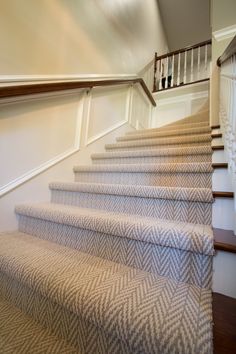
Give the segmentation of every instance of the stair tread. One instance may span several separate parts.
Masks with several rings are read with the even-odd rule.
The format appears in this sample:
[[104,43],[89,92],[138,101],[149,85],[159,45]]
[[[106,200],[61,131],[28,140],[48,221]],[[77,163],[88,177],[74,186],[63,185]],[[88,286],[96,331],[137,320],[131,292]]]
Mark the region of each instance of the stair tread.
[[0,349],[1,353],[10,354],[30,353],[39,354],[45,353],[64,354],[80,353],[80,350],[74,348],[64,341],[51,333],[51,332],[40,325],[4,299],[0,299]]
[[221,138],[222,137],[222,133],[216,133],[212,132],[211,137],[214,138]]
[[92,209],[52,203],[41,203],[33,204],[27,203],[16,206],[16,213],[22,215],[50,221],[90,230],[141,241],[184,250],[204,254],[213,254],[213,236],[212,229],[209,225],[189,223],[140,216],[134,219],[133,215],[128,215],[120,213],[102,210]]
[[166,148],[147,150],[122,151],[109,151],[102,153],[97,153],[91,154],[91,158],[94,159],[99,159],[121,157],[137,157],[160,156],[166,156],[189,155],[207,154],[211,155],[212,153],[212,148],[209,144],[208,146],[204,145],[202,146],[188,147]]
[[147,353],[163,351],[170,347],[176,348],[181,346],[181,353],[195,353],[199,352],[204,353],[212,352],[212,321],[211,304],[212,298],[211,291],[185,283],[175,281],[168,278],[156,275],[99,258],[21,233],[20,232],[0,234],[0,267],[7,275],[11,276],[60,305],[103,329],[109,334],[120,338],[128,343],[130,348],[138,348],[140,352]]
[[209,123],[208,121],[205,121],[201,122],[189,123],[174,125],[166,125],[154,128],[142,129],[138,130],[134,130],[126,132],[126,136],[135,135],[146,133],[162,132],[166,131],[170,131],[179,129],[184,130],[195,128],[204,127],[210,127]]
[[236,237],[233,232],[232,230],[226,230],[218,228],[213,228],[214,240],[214,245],[215,249],[220,250],[222,250],[228,252],[236,253]]
[[[142,131],[149,131],[163,129],[163,130],[167,129],[171,129],[173,128],[175,129],[179,127],[184,127],[192,125],[192,126],[199,125],[205,125],[205,124],[209,125],[209,111],[203,111],[205,112],[195,114],[173,122],[157,128],[146,129],[142,129]],[[138,132],[139,131],[132,131],[127,133],[130,134]],[[203,116],[203,117],[200,116],[204,115]]]
[[118,164],[86,165],[80,165],[74,166],[74,172],[116,172],[139,173],[152,172],[155,173],[163,173],[167,172],[174,173],[188,173],[192,172],[197,173],[205,173],[209,172],[209,173],[213,171],[211,162],[198,162],[196,163],[162,163],[158,164],[154,163],[142,164]]
[[222,198],[234,198],[234,192],[228,191],[214,191],[212,192],[213,196],[213,197]]
[[129,135],[118,137],[117,137],[116,141],[126,141],[151,138],[159,137],[163,137],[176,136],[176,135],[180,136],[196,134],[211,133],[211,128],[209,127],[196,127],[198,128],[181,129],[183,130],[178,129],[174,130],[169,130],[153,132],[148,132],[143,131],[143,133]]
[[211,134],[201,134],[197,135],[189,136],[177,137],[172,137],[164,138],[166,137],[158,138],[154,138],[146,139],[131,141],[118,142],[113,144],[106,144],[105,147],[107,149],[113,149],[126,147],[143,146],[160,145],[189,144],[198,143],[210,143],[212,140]]
[[173,187],[148,186],[140,185],[109,184],[96,183],[76,182],[52,182],[49,186],[51,190],[56,190],[87,193],[102,194],[117,195],[146,198],[170,199],[174,200],[197,201],[211,203],[209,202],[213,202],[212,190],[209,188],[195,188]]

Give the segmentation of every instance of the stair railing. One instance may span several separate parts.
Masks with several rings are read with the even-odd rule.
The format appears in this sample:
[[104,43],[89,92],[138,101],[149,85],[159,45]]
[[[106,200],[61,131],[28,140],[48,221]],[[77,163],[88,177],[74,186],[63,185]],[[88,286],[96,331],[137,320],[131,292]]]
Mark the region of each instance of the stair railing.
[[156,106],[156,103],[152,95],[147,86],[142,78],[137,77],[132,79],[115,79],[97,80],[93,80],[85,81],[87,80],[71,81],[51,82],[47,83],[27,84],[15,84],[8,86],[4,86],[0,87],[0,100],[6,99],[10,99],[12,97],[19,97],[46,93],[63,91],[70,90],[86,89],[90,89],[94,87],[101,87],[121,85],[132,85],[139,84],[150,102],[154,106]]
[[219,114],[220,124],[223,136],[225,151],[227,155],[228,164],[229,168],[229,172],[231,176],[234,188],[234,192],[236,192],[236,35],[220,58],[217,61],[217,63],[220,68],[220,81],[219,104]]
[[164,90],[181,86],[204,81],[209,80],[209,71],[211,56],[211,39],[203,42],[190,46],[159,56],[155,52],[154,63],[154,73],[153,92]]

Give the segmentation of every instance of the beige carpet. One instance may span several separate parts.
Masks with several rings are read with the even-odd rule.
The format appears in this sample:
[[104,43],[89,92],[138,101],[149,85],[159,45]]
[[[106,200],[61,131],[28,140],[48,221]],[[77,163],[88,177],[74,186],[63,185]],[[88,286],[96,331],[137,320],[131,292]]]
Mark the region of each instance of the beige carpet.
[[91,156],[93,164],[74,166],[75,183],[52,182],[50,186],[52,198],[51,203],[30,203],[19,205],[15,208],[19,218],[19,231],[0,234],[0,352],[5,353],[78,353],[181,354],[212,354],[212,310],[211,297],[213,242],[211,223],[212,203],[211,131],[208,124],[208,113],[206,112],[158,129],[133,132],[117,139],[117,143],[106,145],[106,153],[95,153]]

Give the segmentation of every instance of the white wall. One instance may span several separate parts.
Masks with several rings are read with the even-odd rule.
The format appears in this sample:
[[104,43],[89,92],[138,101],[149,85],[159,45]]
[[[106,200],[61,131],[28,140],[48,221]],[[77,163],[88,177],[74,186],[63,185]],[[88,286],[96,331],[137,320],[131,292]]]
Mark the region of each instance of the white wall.
[[153,128],[162,126],[184,118],[187,116],[197,113],[201,111],[208,110],[209,83],[206,82],[175,88],[168,90],[155,93],[154,96],[157,106],[153,110],[151,123],[151,127]]
[[149,114],[151,105],[139,87],[135,86],[118,86],[103,88],[96,88],[87,92],[84,90],[72,93],[64,92],[59,94],[38,96],[33,98],[25,98],[23,102],[0,103],[1,107],[0,114],[0,129],[1,133],[0,146],[0,160],[2,168],[0,178],[0,231],[17,229],[17,222],[14,212],[15,205],[25,201],[48,201],[50,196],[48,185],[52,180],[73,181],[73,166],[77,164],[91,164],[90,153],[104,151],[104,144],[115,142],[115,137],[123,135],[125,131],[129,130],[139,122],[145,127],[148,126]]
[[10,1],[0,1],[0,75],[9,75],[24,74],[33,75],[38,74],[47,75],[94,73],[136,73],[144,67],[154,56],[154,52],[162,53],[167,51],[167,44],[161,21],[157,0],[92,0],[88,1],[74,0],[42,0],[38,1],[26,0],[12,0]]
[[211,0],[211,15],[212,37],[212,71],[210,85],[210,116],[211,124],[214,125],[219,123],[219,68],[216,63],[217,59],[221,56],[236,33],[236,0]]

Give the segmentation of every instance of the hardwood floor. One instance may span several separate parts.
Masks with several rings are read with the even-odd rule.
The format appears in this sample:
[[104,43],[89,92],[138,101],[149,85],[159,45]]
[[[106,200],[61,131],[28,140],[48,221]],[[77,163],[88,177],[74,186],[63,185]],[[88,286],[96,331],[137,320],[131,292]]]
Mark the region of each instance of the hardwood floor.
[[236,354],[236,299],[217,293],[213,293],[213,317],[214,325],[213,329],[214,341],[214,354]]

